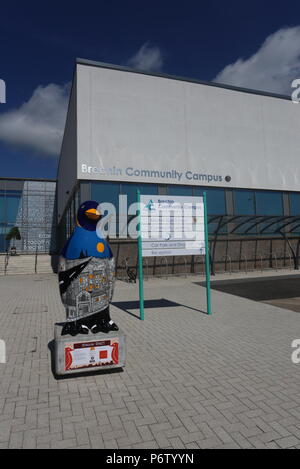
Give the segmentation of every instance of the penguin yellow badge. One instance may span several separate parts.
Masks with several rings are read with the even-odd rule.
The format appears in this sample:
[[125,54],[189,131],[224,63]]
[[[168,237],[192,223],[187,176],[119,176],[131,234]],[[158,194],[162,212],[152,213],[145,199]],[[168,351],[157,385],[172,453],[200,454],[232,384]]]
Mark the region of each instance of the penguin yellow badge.
[[104,251],[105,247],[103,243],[99,242],[96,247],[98,252],[102,253]]

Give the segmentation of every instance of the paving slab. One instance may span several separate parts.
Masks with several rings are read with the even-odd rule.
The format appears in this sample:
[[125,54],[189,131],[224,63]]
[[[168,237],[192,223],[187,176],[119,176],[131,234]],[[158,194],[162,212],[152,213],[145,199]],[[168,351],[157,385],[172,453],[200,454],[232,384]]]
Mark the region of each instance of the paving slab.
[[5,340],[7,348],[7,364],[0,364],[0,448],[36,448],[40,447],[61,448],[209,448],[236,447],[244,448],[265,447],[291,448],[300,445],[300,366],[291,362],[291,342],[300,337],[300,322],[299,313],[219,291],[212,291],[212,316],[205,315],[205,287],[198,285],[199,277],[145,280],[145,321],[139,320],[138,299],[138,285],[117,282],[111,313],[112,317],[126,335],[126,367],[122,370],[101,371],[81,376],[74,375],[58,379],[52,373],[51,358],[54,324],[66,318],[59,294],[56,274],[4,276],[0,280],[0,339]]

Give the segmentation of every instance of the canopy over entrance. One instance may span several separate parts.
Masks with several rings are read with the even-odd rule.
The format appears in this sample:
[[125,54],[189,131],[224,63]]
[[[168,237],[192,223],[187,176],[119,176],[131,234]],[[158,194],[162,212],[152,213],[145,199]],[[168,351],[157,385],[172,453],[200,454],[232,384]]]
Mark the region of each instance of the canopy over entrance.
[[[300,225],[300,216],[279,216],[239,215],[215,215],[208,218],[209,233],[213,238],[210,253],[211,251],[211,263],[212,273],[214,270],[214,263],[216,243],[219,236],[235,236],[247,235],[250,237],[259,237],[264,235],[268,236],[277,235],[281,235],[286,241],[288,245],[294,261],[294,265],[295,269],[299,269],[299,265]],[[299,239],[295,250],[292,246],[289,240],[293,235]]]

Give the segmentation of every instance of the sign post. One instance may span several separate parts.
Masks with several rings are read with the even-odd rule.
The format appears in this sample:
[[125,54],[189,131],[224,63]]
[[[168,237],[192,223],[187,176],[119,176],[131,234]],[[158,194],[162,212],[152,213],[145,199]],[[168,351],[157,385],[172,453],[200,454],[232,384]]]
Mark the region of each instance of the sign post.
[[210,315],[212,314],[211,307],[211,299],[210,278],[210,263],[209,252],[208,231],[207,206],[206,193],[206,192],[203,193],[204,211],[204,220],[205,242],[205,261],[206,283],[206,288],[207,310],[207,314]]
[[211,316],[210,267],[209,247],[208,238],[208,221],[207,214],[206,193],[198,197],[188,196],[140,195],[140,190],[137,191],[138,211],[138,252],[139,286],[140,320],[144,320],[144,299],[143,276],[143,257],[198,255],[205,255],[206,291],[207,314]]
[[138,258],[139,280],[139,291],[140,313],[140,319],[144,321],[144,295],[143,274],[142,244],[141,225],[141,211],[140,196],[140,192],[141,191],[137,190],[138,210]]

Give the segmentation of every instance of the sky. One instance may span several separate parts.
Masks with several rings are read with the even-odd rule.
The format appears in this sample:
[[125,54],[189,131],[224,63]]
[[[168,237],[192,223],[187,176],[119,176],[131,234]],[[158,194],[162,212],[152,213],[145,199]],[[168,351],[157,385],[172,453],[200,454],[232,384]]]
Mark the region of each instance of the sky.
[[[147,2],[123,0],[73,2],[64,0],[51,2],[11,0],[0,5],[0,177],[19,177],[56,178],[57,166],[64,126],[71,82],[76,57],[132,67],[151,72],[157,72],[208,81],[214,81],[249,88],[288,95],[292,93],[291,82],[300,77],[300,3],[295,1],[277,2],[253,0],[249,3],[238,1],[215,1],[187,0],[183,2],[164,0]],[[1,91],[1,83],[6,85],[5,102]]]

